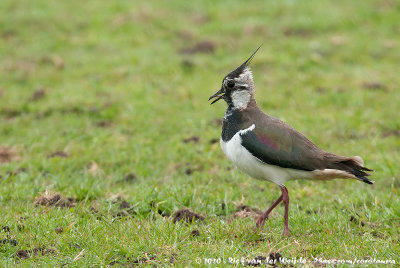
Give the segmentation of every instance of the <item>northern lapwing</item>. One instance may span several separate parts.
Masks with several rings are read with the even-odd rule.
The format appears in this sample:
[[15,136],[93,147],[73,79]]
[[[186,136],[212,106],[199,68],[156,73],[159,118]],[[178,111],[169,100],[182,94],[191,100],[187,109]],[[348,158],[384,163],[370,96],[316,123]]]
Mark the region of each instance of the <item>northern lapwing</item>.
[[285,182],[294,179],[326,180],[335,178],[354,179],[370,184],[375,183],[367,178],[372,170],[364,166],[362,158],[358,156],[348,157],[340,156],[323,150],[313,143],[303,135],[284,122],[261,111],[257,104],[254,96],[255,88],[252,73],[248,66],[260,46],[247,60],[223,79],[221,89],[209,98],[212,104],[221,99],[225,100],[228,106],[224,115],[220,142],[222,149],[226,155],[238,168],[252,177],[261,180],[267,180],[275,183],[280,187],[282,194],[265,213],[260,216],[256,224],[258,228],[262,227],[272,210],[282,201],[285,207],[283,235],[289,235],[290,231],[288,223],[289,197]]

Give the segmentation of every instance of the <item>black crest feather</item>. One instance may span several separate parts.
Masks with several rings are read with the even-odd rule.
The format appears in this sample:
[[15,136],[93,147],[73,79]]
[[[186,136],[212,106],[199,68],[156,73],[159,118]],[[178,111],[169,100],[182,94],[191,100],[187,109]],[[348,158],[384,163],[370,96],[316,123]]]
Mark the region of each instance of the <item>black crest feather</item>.
[[239,77],[239,76],[250,63],[254,56],[261,47],[263,45],[260,45],[246,61],[233,71],[226,76],[230,78],[232,78],[231,79]]

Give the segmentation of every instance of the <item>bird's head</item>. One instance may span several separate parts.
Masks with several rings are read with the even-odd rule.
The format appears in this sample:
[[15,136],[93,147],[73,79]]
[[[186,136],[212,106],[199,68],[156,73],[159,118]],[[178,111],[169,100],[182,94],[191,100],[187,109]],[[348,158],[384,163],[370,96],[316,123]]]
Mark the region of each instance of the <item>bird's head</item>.
[[250,69],[249,64],[254,56],[261,46],[246,60],[246,61],[233,71],[226,75],[222,82],[221,89],[209,98],[209,100],[214,100],[210,103],[212,104],[216,102],[221,99],[224,99],[228,105],[233,105],[234,108],[242,109],[246,108],[249,101],[254,95],[254,85],[252,73]]

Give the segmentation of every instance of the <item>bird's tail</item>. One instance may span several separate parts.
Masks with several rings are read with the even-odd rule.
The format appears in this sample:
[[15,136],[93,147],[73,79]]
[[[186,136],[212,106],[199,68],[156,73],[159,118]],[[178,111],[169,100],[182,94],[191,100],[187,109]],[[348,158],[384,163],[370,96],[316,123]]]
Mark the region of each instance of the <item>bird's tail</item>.
[[340,160],[338,160],[338,159],[330,164],[329,168],[332,168],[342,170],[355,176],[358,180],[368,184],[372,184],[375,182],[371,180],[366,177],[372,175],[367,172],[373,172],[373,170],[365,167],[362,158],[358,156],[353,156],[355,157],[344,158]]

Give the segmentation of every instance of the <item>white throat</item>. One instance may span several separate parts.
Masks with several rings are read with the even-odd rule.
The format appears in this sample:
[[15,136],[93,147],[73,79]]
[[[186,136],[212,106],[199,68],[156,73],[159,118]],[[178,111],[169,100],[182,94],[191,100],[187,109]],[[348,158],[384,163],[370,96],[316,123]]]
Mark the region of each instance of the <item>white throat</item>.
[[241,90],[239,91],[234,91],[231,95],[231,97],[234,108],[239,109],[245,109],[250,101],[251,97],[250,92],[247,90]]

